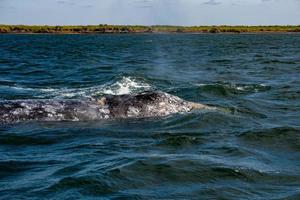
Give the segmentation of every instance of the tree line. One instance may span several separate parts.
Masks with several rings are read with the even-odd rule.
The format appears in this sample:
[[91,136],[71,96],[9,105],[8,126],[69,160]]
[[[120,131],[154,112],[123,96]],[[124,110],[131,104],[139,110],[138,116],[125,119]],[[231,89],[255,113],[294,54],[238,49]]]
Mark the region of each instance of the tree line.
[[271,32],[300,32],[300,26],[224,26],[164,26],[160,25],[154,26],[133,26],[129,25],[125,26],[119,25],[114,25],[101,24],[97,25],[75,26],[50,26],[46,25],[42,26],[34,25],[0,25],[0,33],[157,33],[161,32],[180,33],[248,33]]

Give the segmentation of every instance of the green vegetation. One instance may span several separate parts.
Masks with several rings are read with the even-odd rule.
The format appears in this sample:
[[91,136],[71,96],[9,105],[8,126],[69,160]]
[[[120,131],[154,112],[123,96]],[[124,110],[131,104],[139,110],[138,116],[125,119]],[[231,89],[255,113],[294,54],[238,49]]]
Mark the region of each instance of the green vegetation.
[[162,32],[173,33],[248,33],[271,32],[300,32],[300,26],[127,26],[113,25],[102,24],[98,25],[76,26],[41,26],[19,25],[0,25],[0,33],[60,33],[64,34],[89,33],[158,33]]

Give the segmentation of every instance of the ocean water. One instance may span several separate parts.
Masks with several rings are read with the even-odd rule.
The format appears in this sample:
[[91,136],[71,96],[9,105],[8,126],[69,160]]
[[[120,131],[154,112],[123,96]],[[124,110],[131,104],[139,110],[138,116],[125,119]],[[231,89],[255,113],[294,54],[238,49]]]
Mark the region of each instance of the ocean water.
[[217,34],[155,34],[73,35],[0,35],[0,99],[76,99],[101,96],[107,94],[128,94],[148,90],[158,90],[178,96],[186,100],[202,103],[218,107],[219,111],[194,112],[158,118],[77,122],[34,122],[0,125],[0,199],[259,199],[300,199],[300,34],[243,34],[239,35]]

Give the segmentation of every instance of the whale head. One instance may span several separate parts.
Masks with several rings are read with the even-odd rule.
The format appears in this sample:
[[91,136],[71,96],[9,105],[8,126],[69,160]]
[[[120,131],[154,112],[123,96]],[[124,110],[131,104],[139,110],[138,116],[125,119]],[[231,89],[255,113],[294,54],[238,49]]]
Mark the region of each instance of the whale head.
[[137,118],[156,117],[165,116],[177,113],[189,112],[195,109],[202,109],[207,107],[201,104],[186,101],[176,96],[167,93],[161,92],[151,91],[147,91],[136,94],[116,95],[112,95],[106,96],[97,101],[101,106],[108,107],[110,112],[111,118]]

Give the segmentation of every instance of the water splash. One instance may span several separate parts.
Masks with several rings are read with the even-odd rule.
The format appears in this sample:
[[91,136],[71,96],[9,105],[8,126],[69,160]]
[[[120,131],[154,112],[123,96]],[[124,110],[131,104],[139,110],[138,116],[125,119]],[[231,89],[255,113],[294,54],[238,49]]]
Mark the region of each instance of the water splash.
[[95,86],[91,87],[79,88],[34,88],[18,86],[1,86],[1,89],[9,90],[14,93],[20,93],[24,92],[36,94],[33,97],[45,99],[48,98],[60,99],[83,98],[88,98],[108,94],[115,95],[130,94],[144,91],[153,88],[149,84],[142,80],[132,77],[121,77],[115,81],[102,85]]
[[135,93],[137,92],[151,89],[151,86],[148,84],[144,82],[138,81],[137,79],[130,77],[124,77],[119,81],[117,81],[117,82],[107,86],[107,87],[104,88],[103,93],[106,94],[118,95]]

